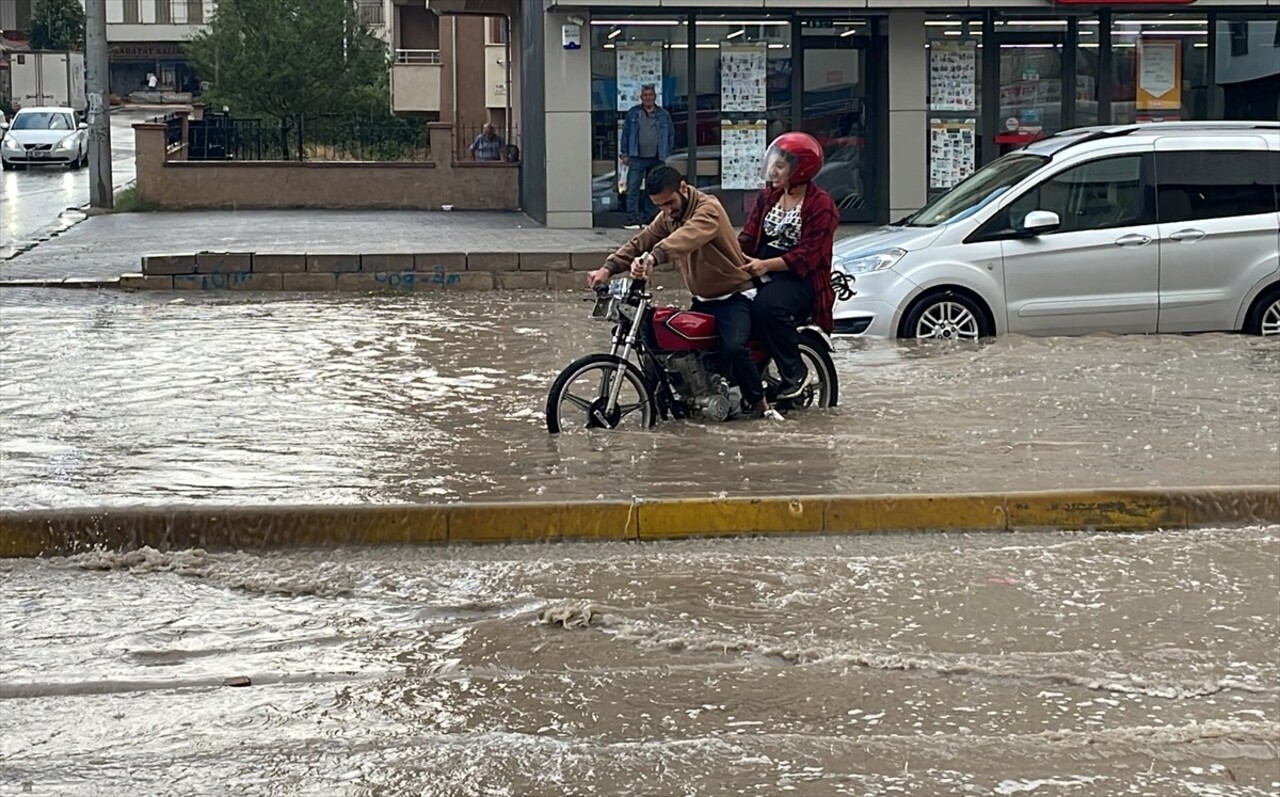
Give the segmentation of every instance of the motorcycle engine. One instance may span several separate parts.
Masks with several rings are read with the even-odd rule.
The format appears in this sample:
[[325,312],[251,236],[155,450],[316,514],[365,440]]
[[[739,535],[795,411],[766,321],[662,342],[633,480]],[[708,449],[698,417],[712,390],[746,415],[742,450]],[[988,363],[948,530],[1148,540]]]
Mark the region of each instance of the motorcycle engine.
[[705,367],[702,354],[697,353],[683,353],[669,356],[666,361],[666,368],[671,374],[676,388],[702,416],[715,421],[725,421],[730,417],[732,408],[728,383],[723,377],[710,371]]

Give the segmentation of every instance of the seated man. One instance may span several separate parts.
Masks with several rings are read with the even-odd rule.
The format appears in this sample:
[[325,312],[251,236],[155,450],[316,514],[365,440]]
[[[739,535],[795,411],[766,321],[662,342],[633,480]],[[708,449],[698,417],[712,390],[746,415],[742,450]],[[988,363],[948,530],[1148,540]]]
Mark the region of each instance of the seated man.
[[718,200],[687,185],[678,171],[662,164],[647,172],[646,183],[650,198],[661,213],[632,239],[609,257],[603,267],[587,274],[587,285],[592,288],[606,284],[614,276],[630,269],[633,278],[647,278],[655,264],[675,261],[694,300],[692,309],[715,317],[724,356],[741,391],[745,403],[761,416],[777,419],[783,417],[769,408],[763,392],[761,376],[746,345],[751,332],[751,302],[757,292],[751,274],[744,269],[745,259],[727,213]]

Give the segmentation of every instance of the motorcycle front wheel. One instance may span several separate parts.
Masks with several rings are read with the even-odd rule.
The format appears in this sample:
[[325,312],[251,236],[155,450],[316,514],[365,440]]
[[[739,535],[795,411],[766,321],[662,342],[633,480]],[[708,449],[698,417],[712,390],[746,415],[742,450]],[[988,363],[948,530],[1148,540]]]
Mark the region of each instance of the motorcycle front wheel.
[[[651,428],[657,419],[653,393],[639,369],[632,363],[609,354],[597,353],[580,358],[564,369],[552,384],[546,403],[546,419],[548,431],[553,434],[578,430],[630,428],[639,430]],[[616,378],[623,379],[617,403],[612,412],[606,412],[610,393]]]

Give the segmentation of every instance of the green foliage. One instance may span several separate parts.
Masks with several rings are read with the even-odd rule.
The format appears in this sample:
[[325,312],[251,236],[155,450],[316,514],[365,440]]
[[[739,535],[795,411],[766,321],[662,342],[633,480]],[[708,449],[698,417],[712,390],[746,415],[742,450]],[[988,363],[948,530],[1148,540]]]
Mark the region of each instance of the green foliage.
[[38,5],[34,8],[28,33],[31,48],[39,50],[82,50],[84,46],[85,30],[85,15],[80,0],[38,0]]
[[135,184],[115,195],[112,212],[119,213],[153,212],[160,209],[160,205],[143,199]]
[[367,104],[369,91],[381,92],[381,114],[390,115],[385,88],[388,68],[386,48],[360,21],[354,4],[346,0],[221,0],[207,30],[188,42],[188,53],[200,78],[210,82],[211,88],[204,99],[213,107],[227,106],[235,116],[265,116],[293,128],[305,117],[347,112],[358,100]]

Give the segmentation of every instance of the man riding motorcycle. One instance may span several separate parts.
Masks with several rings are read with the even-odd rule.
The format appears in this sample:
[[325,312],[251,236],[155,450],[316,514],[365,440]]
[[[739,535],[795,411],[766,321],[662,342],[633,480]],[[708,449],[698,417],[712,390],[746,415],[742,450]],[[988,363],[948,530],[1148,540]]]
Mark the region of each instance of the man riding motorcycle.
[[743,267],[746,260],[727,213],[718,200],[688,185],[678,171],[662,164],[646,173],[648,195],[660,212],[654,220],[607,259],[604,266],[587,274],[587,287],[596,288],[606,284],[614,276],[629,270],[634,279],[648,279],[654,265],[675,261],[694,300],[692,309],[715,317],[721,346],[720,351],[740,388],[744,404],[759,416],[779,420],[783,417],[769,406],[763,391],[761,375],[746,345],[751,335],[751,302],[757,291],[752,275]]

